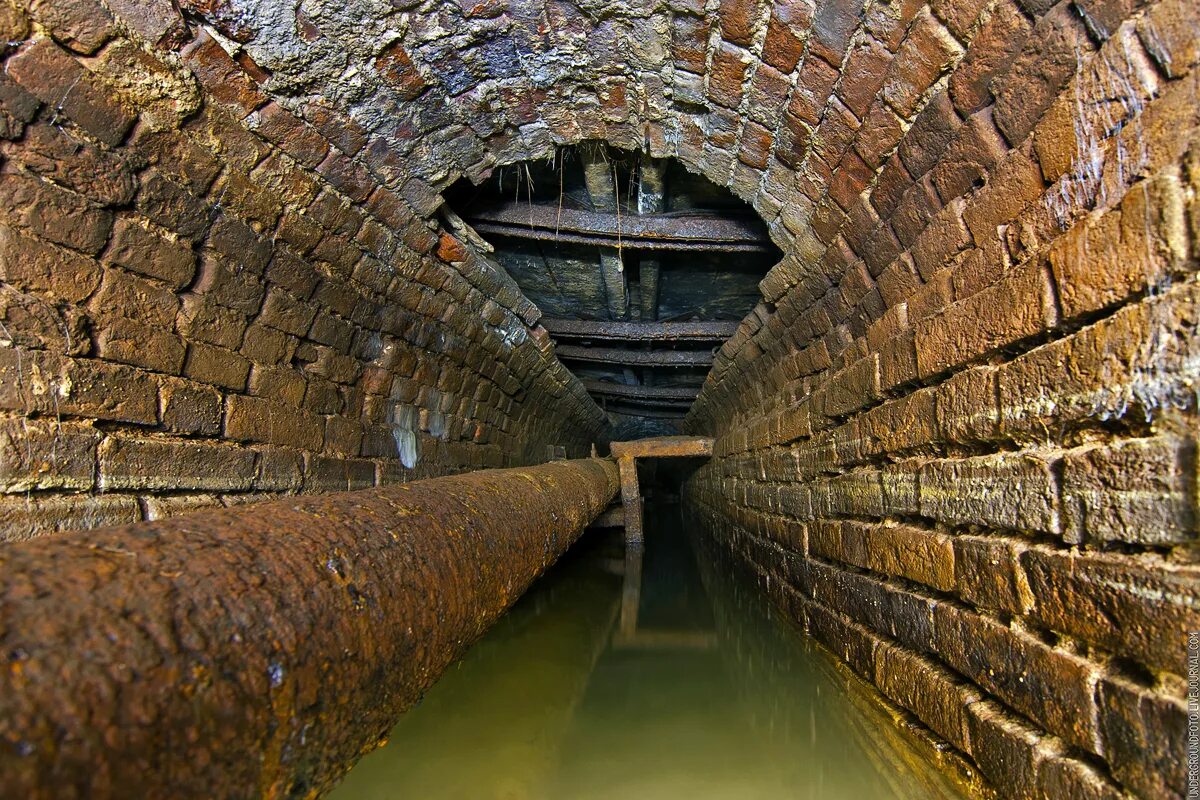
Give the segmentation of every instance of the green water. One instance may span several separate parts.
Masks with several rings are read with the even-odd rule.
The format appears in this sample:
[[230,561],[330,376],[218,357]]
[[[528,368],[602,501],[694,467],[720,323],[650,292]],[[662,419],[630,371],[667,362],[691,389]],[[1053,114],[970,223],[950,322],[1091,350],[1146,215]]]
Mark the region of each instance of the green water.
[[417,799],[422,800],[714,800],[959,798],[954,784],[911,747],[896,725],[819,648],[765,607],[759,593],[679,518],[678,508],[669,506],[647,516],[645,554],[625,553],[619,541],[592,531],[509,612],[395,727],[387,745],[363,758],[329,797],[339,800]]

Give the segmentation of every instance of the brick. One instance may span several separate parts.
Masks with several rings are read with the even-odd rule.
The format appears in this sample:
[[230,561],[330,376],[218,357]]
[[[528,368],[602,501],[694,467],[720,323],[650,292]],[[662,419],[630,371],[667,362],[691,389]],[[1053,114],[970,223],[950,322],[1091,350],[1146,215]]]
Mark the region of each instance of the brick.
[[1095,666],[1074,655],[1047,645],[1030,635],[1013,629],[991,619],[943,602],[935,608],[937,656],[953,669],[1048,731],[1092,753],[1102,753],[1094,694],[1098,676]]
[[1055,550],[1038,548],[1025,551],[1020,558],[1036,603],[1034,615],[1048,627],[1137,660],[1150,667],[1183,675],[1186,670],[1187,632],[1200,629],[1200,577],[1195,566],[1167,564],[1150,554],[1130,555]]
[[988,105],[992,100],[990,85],[995,77],[1003,74],[1020,52],[1034,26],[1014,4],[1005,0],[994,5],[984,14],[978,33],[972,38],[968,51],[950,78],[948,90],[958,112],[968,117]]
[[938,431],[941,438],[951,442],[964,443],[993,440],[999,436],[999,413],[997,372],[989,366],[965,370],[951,377],[935,390]]
[[1181,188],[1172,177],[1164,176],[1140,182],[1129,190],[1118,209],[1083,221],[1052,245],[1049,252],[1049,262],[1055,278],[1064,315],[1068,319],[1112,305],[1161,282],[1172,272],[1178,270],[1187,256],[1187,236]]
[[209,220],[208,209],[205,203],[182,186],[152,169],[142,174],[140,190],[138,196],[138,209],[153,222],[184,238],[194,239],[205,233]]
[[817,0],[813,15],[809,43],[809,53],[814,54],[829,63],[840,64],[853,34],[859,23],[865,4],[864,0]]
[[1062,459],[1062,492],[1064,536],[1068,541],[1093,543],[1113,541],[1155,545],[1182,543],[1194,540],[1197,534],[1196,508],[1197,472],[1194,440],[1163,434],[1154,438],[1124,440],[1105,445],[1092,445],[1066,451]]
[[926,106],[917,116],[911,127],[899,146],[898,153],[909,173],[918,177],[931,169],[946,152],[962,124],[946,92],[940,91],[933,94]]
[[145,520],[158,520],[195,512],[201,510],[222,506],[220,499],[214,494],[190,494],[159,497],[152,496],[144,498],[145,514]]
[[148,163],[197,193],[206,192],[221,171],[221,164],[213,154],[186,136],[174,130],[156,131],[147,126],[140,126],[134,130],[129,147]]
[[10,155],[32,173],[42,176],[63,187],[78,193],[102,205],[123,205],[132,200],[136,187],[132,164],[124,155],[106,150],[60,128],[48,125],[35,125],[27,128],[20,148],[12,151]]
[[1060,4],[1035,24],[1034,29],[1020,55],[1015,58],[1006,74],[992,83],[991,90],[995,97],[994,112],[996,124],[1010,143],[1015,144],[1022,142],[1058,94],[1076,72],[1079,60],[1089,55],[1092,49],[1086,33],[1069,4]]
[[163,379],[160,390],[159,401],[162,424],[167,430],[182,434],[195,434],[203,436],[217,436],[220,432],[223,405],[221,393],[210,387],[179,379]]
[[299,452],[274,447],[258,451],[258,469],[255,482],[255,489],[260,490],[294,492],[299,490],[303,483],[304,460]]
[[1124,786],[1145,797],[1185,797],[1186,791],[1188,718],[1185,701],[1156,694],[1121,679],[1109,678],[1101,682],[1099,693],[1100,713],[1107,758],[1115,778]]
[[745,77],[750,61],[748,54],[738,48],[723,44],[714,54],[709,71],[709,79],[707,94],[713,101],[726,108],[737,109],[741,102]]
[[1040,334],[1054,324],[1054,315],[1045,274],[1038,265],[1032,264],[1011,274],[992,286],[951,306],[938,315],[916,323],[918,365],[922,377],[932,376],[1019,341]]
[[[769,20],[762,50],[763,61],[784,73],[791,73],[797,66],[804,52],[804,41],[795,31],[806,29],[806,24],[796,24],[793,20],[794,14],[790,14],[783,4],[776,4]],[[792,6],[803,7],[807,14],[811,16],[811,9],[804,3],[791,3]],[[675,24],[678,24],[679,17],[675,17]]]
[[240,269],[239,265],[207,251],[202,258],[199,273],[191,288],[192,292],[206,301],[248,316],[259,312],[266,290],[261,280],[251,272]]
[[257,324],[251,324],[246,330],[241,350],[242,354],[249,358],[257,363],[270,364],[281,363],[291,358],[296,346],[296,340],[287,334],[277,330]]
[[807,565],[811,583],[810,592],[814,600],[845,615],[875,632],[891,638],[918,652],[930,652],[933,645],[933,614],[938,602],[869,576],[841,570],[817,561],[809,561]]
[[115,224],[112,241],[103,256],[105,260],[137,273],[164,281],[175,291],[190,283],[197,266],[195,256],[188,245],[172,241],[153,233],[135,221],[125,218],[118,218]]
[[98,447],[99,465],[99,486],[106,490],[133,489],[169,490],[188,489],[231,491],[251,488],[253,480],[255,461],[253,451],[228,445],[196,441],[178,441],[120,436],[110,436]]
[[931,461],[922,468],[920,475],[920,514],[953,525],[982,525],[1005,529],[1059,533],[1060,523],[1055,480],[1052,472],[1053,458],[1033,451]]
[[309,304],[297,300],[285,292],[272,288],[268,292],[257,323],[294,335],[302,335],[306,333],[316,315],[316,309]]
[[6,73],[33,95],[107,145],[116,146],[122,142],[135,119],[87,70],[50,40],[39,40],[27,45],[6,62]]
[[97,207],[82,196],[68,191],[40,179],[23,175],[5,174],[0,181],[0,197],[5,215],[14,222],[42,239],[93,255],[101,249],[107,240],[113,224],[113,216],[110,211]]
[[1042,196],[1044,187],[1040,168],[1027,152],[1020,150],[1013,150],[992,170],[985,185],[971,197],[963,211],[963,218],[975,242],[982,243],[997,236],[999,227],[1013,220],[1028,206]]
[[257,396],[264,397],[301,408],[307,386],[304,376],[293,369],[255,364],[251,370],[249,382],[249,393]]
[[324,456],[305,455],[304,493],[321,492],[350,491],[372,487],[375,483],[375,464],[365,460],[333,458]]
[[827,101],[840,74],[836,69],[820,59],[811,57],[806,59],[799,73],[788,107],[789,113],[798,120],[810,126],[816,126],[820,121]]
[[326,420],[325,435],[325,449],[327,453],[347,457],[359,456],[362,448],[363,431],[361,422],[340,416],[331,416]]
[[990,535],[982,536],[961,534],[953,537],[954,565],[954,592],[965,601],[979,608],[1018,614],[1025,613],[1033,603],[1029,586],[1018,559],[1028,546],[1020,539]]
[[910,26],[906,37],[897,52],[881,94],[902,118],[912,119],[920,109],[922,100],[940,76],[953,67],[962,55],[962,47],[930,12],[922,11]]
[[938,441],[937,428],[938,420],[935,409],[933,392],[922,390],[885,403],[870,410],[860,418],[865,437],[873,451],[892,454],[925,448]]
[[1200,20],[1197,7],[1186,0],[1166,0],[1151,6],[1137,24],[1137,31],[1145,49],[1170,78],[1175,79],[1188,74],[1200,61],[1200,42],[1194,34]]
[[157,423],[157,386],[146,373],[124,366],[85,359],[72,359],[50,354],[12,348],[0,348],[0,408],[26,413],[67,414],[91,418],[152,425]]
[[56,41],[75,52],[84,55],[91,55],[113,36],[114,31],[113,18],[106,8],[95,0],[30,0],[29,11],[31,17],[50,32]]
[[323,444],[323,421],[315,415],[267,399],[240,395],[230,395],[226,400],[225,433],[227,437],[235,440],[254,441],[312,451],[320,451]]
[[176,320],[176,328],[181,335],[190,340],[203,342],[233,350],[240,347],[247,325],[245,316],[236,310],[225,308],[211,301],[203,295],[187,293],[182,295],[182,304]]
[[1043,741],[1044,735],[1007,712],[1001,705],[989,700],[973,703],[966,711],[971,754],[980,771],[992,786],[1003,787],[1005,797],[1018,798],[1035,797],[1037,777],[1041,763],[1046,755],[1046,747]]
[[942,199],[946,201],[963,196],[986,183],[994,166],[1008,151],[1007,145],[993,123],[991,108],[986,108],[966,120],[930,175],[933,183]]
[[863,22],[863,28],[892,52],[896,51],[902,43],[908,27],[926,4],[921,0],[900,0],[896,2],[884,4],[878,3],[871,3],[866,7]]
[[96,334],[97,354],[104,359],[145,368],[151,371],[174,375],[179,374],[183,364],[185,350],[182,341],[173,334],[133,320],[119,318],[106,321]]
[[11,226],[0,224],[0,280],[25,291],[35,292],[52,302],[78,303],[86,299],[99,286],[102,269],[93,259],[25,235]]
[[905,516],[918,514],[920,509],[920,500],[918,484],[918,476],[923,463],[917,460],[886,464],[880,473],[884,496],[884,507],[889,515]]
[[187,33],[187,26],[172,0],[107,0],[107,4],[125,24],[149,43],[155,45],[168,45],[175,42],[182,42]]
[[758,22],[762,15],[762,6],[761,2],[737,0],[720,0],[717,13],[723,38],[732,43],[746,47],[751,45]]
[[1038,771],[1038,787],[1044,797],[1069,797],[1081,800],[1121,800],[1128,795],[1095,767],[1073,758],[1051,754],[1040,763]]
[[93,317],[102,320],[122,318],[138,322],[155,329],[170,331],[179,307],[179,300],[172,291],[155,282],[150,281],[119,269],[109,268],[104,271],[100,287],[89,303],[89,309]]
[[0,456],[0,492],[25,492],[44,489],[88,490],[94,486],[95,454],[100,435],[90,424],[63,422],[50,420],[9,418],[0,420]]
[[888,74],[888,68],[892,60],[892,53],[872,38],[864,37],[850,52],[842,68],[843,76],[838,91],[845,105],[860,119],[865,118],[868,110],[877,97]]
[[192,380],[240,392],[245,388],[252,362],[232,351],[200,342],[191,342],[187,349],[187,358],[183,368],[183,373]]
[[939,211],[912,244],[909,252],[920,275],[927,280],[935,273],[949,265],[954,257],[970,246],[971,238],[962,219],[962,200],[954,200]]
[[84,495],[80,496],[29,496],[18,498],[0,498],[0,542],[24,541],[54,532],[84,530],[133,523],[141,519],[141,509],[136,497],[111,495],[107,496]]
[[[1127,307],[1069,337],[1038,348],[1000,368],[1000,395],[1003,429],[1007,435],[1044,438],[1046,430],[1060,430],[1087,423],[1133,415],[1152,418],[1168,408],[1186,405],[1192,392],[1193,365],[1200,356],[1200,342],[1195,332],[1200,320],[1200,289],[1183,284],[1166,291],[1161,295]],[[1161,330],[1176,330],[1175,336],[1161,337]]]
[[886,575],[906,578],[946,592],[953,586],[955,568],[951,537],[934,531],[897,523],[862,523],[848,520],[839,522],[822,521],[811,526],[810,549],[812,553]]
[[893,646],[882,646],[877,652],[874,682],[882,693],[913,713],[933,731],[960,750],[966,750],[968,746],[967,712],[970,706],[981,699],[980,693],[944,668],[928,659]]
[[375,67],[382,79],[398,93],[402,100],[414,100],[425,90],[427,83],[417,70],[409,55],[398,40],[383,50],[375,59]]
[[303,166],[314,168],[324,159],[329,150],[329,144],[316,130],[294,115],[273,102],[269,102],[247,117],[247,126],[269,141],[273,143]]
[[231,107],[243,117],[268,99],[260,90],[257,84],[226,52],[216,40],[203,33],[182,54],[185,62],[196,74],[208,94],[217,102]]

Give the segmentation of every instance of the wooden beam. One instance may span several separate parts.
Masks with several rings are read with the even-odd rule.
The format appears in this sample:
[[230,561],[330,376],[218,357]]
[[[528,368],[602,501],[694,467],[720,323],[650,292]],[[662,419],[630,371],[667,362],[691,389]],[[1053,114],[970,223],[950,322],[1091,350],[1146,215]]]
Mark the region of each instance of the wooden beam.
[[[639,164],[638,215],[644,215],[663,212],[665,208],[665,164],[664,160],[642,157]],[[639,261],[639,302],[641,319],[648,321],[657,320],[659,287],[660,263],[657,257],[652,257],[648,254]]]
[[695,351],[685,350],[630,350],[611,348],[594,348],[581,346],[559,345],[554,349],[560,359],[632,366],[712,366],[714,359],[713,352],[706,350]]
[[[612,167],[604,156],[603,148],[581,148],[585,185],[595,212],[613,212],[619,220],[619,199],[616,195],[617,187]],[[616,252],[606,249],[599,252],[600,269],[606,290],[610,318],[617,320],[628,318],[629,307],[628,284],[621,253],[619,247]],[[532,209],[526,209],[532,216]]]
[[612,208],[592,211],[518,202],[470,211],[466,221],[479,233],[517,238],[636,250],[692,251],[734,253],[769,253],[774,250],[763,222],[750,214],[735,216],[729,212],[720,213],[696,211],[638,215],[623,213],[619,217]]
[[547,318],[542,318],[540,322],[554,338],[591,339],[631,342],[723,342],[734,335],[741,323],[736,321],[656,322],[618,322]]
[[699,393],[701,387],[665,387],[621,384],[597,380],[583,379],[582,384],[590,393],[630,400],[653,401],[670,401],[674,400],[693,401]]
[[662,436],[622,442],[611,442],[611,454],[618,459],[650,457],[708,457],[712,455],[713,439],[709,437],[693,436]]

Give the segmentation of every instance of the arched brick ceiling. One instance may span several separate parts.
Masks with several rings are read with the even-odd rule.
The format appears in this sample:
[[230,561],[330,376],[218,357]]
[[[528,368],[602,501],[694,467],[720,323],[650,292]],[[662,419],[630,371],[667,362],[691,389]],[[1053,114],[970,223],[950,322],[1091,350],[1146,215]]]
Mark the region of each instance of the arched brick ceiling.
[[[673,2],[307,2],[208,0],[181,4],[210,31],[183,50],[212,92],[244,104],[251,128],[276,129],[283,148],[304,150],[305,136],[285,108],[336,139],[351,162],[320,165],[350,183],[375,179],[396,191],[419,217],[433,213],[442,190],[462,175],[478,181],[498,165],[551,156],[556,146],[596,139],[678,160],[748,201],[765,220],[786,257],[762,284],[765,302],[724,349],[693,417],[701,428],[723,402],[740,414],[766,400],[766,394],[806,374],[786,353],[820,344],[808,361],[836,366],[888,309],[946,289],[935,277],[944,267],[1002,247],[995,216],[975,201],[997,168],[1006,179],[986,204],[1013,207],[1043,195],[1003,247],[1034,251],[1088,210],[1075,196],[1104,189],[1118,199],[1129,177],[1104,161],[1109,141],[1160,88],[1154,65],[1156,41],[1179,34],[1153,20],[1119,25],[1142,1],[1053,3],[1032,0],[852,0]],[[824,303],[832,324],[809,343],[791,322],[799,314]],[[722,385],[721,376],[734,363],[761,378],[761,389]],[[232,76],[215,51],[228,50],[250,77]],[[1080,175],[1081,159],[1097,162],[1095,176]],[[1034,128],[1049,110],[1053,114],[1039,137]]]

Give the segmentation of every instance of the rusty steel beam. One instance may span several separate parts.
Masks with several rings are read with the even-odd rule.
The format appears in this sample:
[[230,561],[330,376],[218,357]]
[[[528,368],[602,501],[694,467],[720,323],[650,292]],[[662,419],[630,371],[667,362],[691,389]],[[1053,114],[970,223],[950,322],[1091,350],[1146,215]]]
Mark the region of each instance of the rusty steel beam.
[[398,717],[574,540],[586,524],[609,505],[619,486],[616,464],[592,458],[510,470],[491,470],[357,492],[283,500],[248,508],[219,510],[103,531],[63,534],[0,548],[0,782],[5,796],[27,798],[313,797],[328,789],[361,755],[381,743]]
[[625,400],[651,402],[658,401],[693,401],[700,392],[701,387],[664,387],[637,385],[621,384],[597,380],[583,379],[582,383],[589,393],[620,398]]
[[728,212],[687,211],[636,215],[513,202],[486,209],[473,210],[466,219],[474,229],[482,234],[611,248],[650,250],[753,253],[770,252],[773,246],[761,221],[749,214],[735,216]]
[[713,352],[706,350],[630,350],[611,348],[597,348],[569,345],[557,345],[554,351],[561,359],[633,366],[711,366],[714,360]]
[[553,337],[638,342],[723,342],[735,334],[741,323],[736,321],[664,322],[616,322],[550,318],[543,318],[539,321]]

